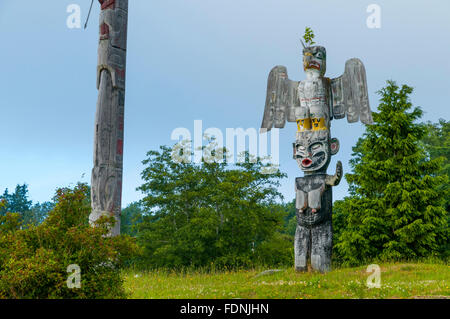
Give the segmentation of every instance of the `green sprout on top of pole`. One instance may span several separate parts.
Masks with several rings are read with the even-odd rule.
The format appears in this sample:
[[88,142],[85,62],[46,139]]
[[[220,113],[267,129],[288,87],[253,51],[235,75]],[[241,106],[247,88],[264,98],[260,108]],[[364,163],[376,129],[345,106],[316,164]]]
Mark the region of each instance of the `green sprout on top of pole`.
[[315,36],[313,30],[311,28],[307,27],[305,29],[305,33],[303,37],[303,38],[305,42],[306,46],[311,46],[315,44],[314,39]]

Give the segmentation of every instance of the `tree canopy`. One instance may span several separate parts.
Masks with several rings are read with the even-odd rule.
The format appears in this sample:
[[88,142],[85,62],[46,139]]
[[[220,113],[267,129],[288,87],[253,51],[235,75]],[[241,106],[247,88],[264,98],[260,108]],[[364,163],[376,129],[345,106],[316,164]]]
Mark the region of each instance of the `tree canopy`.
[[[232,167],[226,162],[226,149],[223,153],[225,159],[220,163],[205,160],[200,164],[183,161],[174,161],[172,157],[172,148],[163,145],[159,151],[149,151],[147,159],[142,162],[147,166],[142,173],[142,177],[145,182],[139,189],[147,196],[141,202],[147,213],[139,228],[138,241],[146,250],[146,261],[147,265],[172,267],[185,266],[203,266],[213,264],[221,266],[239,266],[246,265],[258,259],[275,259],[279,263],[291,258],[292,244],[289,238],[277,231],[283,226],[284,210],[275,202],[282,197],[277,189],[279,180],[286,175],[278,171],[266,174],[262,171],[267,165],[263,164],[260,159],[249,161],[249,154],[245,155],[247,160]],[[276,245],[279,255],[273,255],[274,251],[269,252]]]
[[4,193],[0,197],[0,201],[3,201],[4,205],[0,209],[0,216],[4,216],[7,212],[19,214],[19,219],[23,227],[27,227],[29,225],[38,225],[44,221],[48,214],[54,207],[54,202],[47,201],[41,204],[39,202],[33,205],[32,201],[28,198],[28,185],[26,184],[20,185],[18,184],[15,189],[14,193],[9,193],[9,189],[5,189]]

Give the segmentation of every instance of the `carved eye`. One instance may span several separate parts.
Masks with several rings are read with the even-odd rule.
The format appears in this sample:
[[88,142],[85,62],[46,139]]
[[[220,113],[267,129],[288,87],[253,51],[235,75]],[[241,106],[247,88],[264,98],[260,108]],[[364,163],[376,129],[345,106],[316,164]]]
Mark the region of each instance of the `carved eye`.
[[305,151],[306,149],[304,146],[298,145],[297,148],[298,151]]
[[316,151],[321,148],[321,144],[315,144],[311,146],[311,149],[314,151]]

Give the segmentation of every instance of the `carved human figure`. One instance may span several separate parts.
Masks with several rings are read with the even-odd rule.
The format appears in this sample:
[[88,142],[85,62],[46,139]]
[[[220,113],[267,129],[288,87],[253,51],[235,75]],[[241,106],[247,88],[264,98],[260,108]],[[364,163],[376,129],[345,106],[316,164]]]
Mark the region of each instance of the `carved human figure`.
[[332,234],[332,186],[338,185],[342,176],[342,164],[338,160],[335,174],[331,176],[326,174],[331,157],[339,151],[339,140],[330,137],[331,120],[346,117],[350,123],[360,120],[366,124],[372,124],[372,119],[368,97],[365,70],[361,60],[351,59],[346,62],[345,71],[342,76],[332,79],[324,77],[326,70],[326,49],[321,46],[303,47],[303,67],[307,78],[302,81],[290,81],[285,66],[277,66],[272,69],[269,75],[265,110],[261,127],[262,131],[269,131],[272,127],[283,128],[286,121],[297,123],[296,141],[293,145],[293,156],[305,176],[296,178],[296,200],[297,226],[294,245],[295,251],[295,268],[299,271],[307,271],[309,261],[313,270],[324,272],[331,270]]
[[305,176],[296,178],[296,205],[297,227],[295,237],[295,266],[298,271],[307,271],[308,260],[310,260],[312,268],[324,272],[330,270],[331,264],[332,240],[332,186],[338,185],[342,176],[342,164],[338,160],[335,175],[327,175],[326,172],[331,156],[338,152],[338,139],[330,139],[328,130],[309,130],[297,133],[297,140],[294,144],[294,156],[300,168],[305,172]]

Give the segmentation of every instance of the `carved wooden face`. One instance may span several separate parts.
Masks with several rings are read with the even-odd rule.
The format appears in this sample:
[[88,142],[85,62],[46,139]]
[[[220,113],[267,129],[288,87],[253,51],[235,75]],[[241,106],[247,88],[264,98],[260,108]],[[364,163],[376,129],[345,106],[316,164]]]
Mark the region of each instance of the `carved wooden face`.
[[332,139],[330,140],[328,132],[324,131],[311,131],[299,133],[297,140],[294,144],[294,156],[300,168],[305,172],[312,172],[322,170],[326,170],[330,162],[331,155],[336,154],[339,148],[337,139]]
[[324,75],[326,71],[326,49],[321,46],[311,46],[303,49],[303,64],[304,70],[314,70],[318,71],[322,75]]

